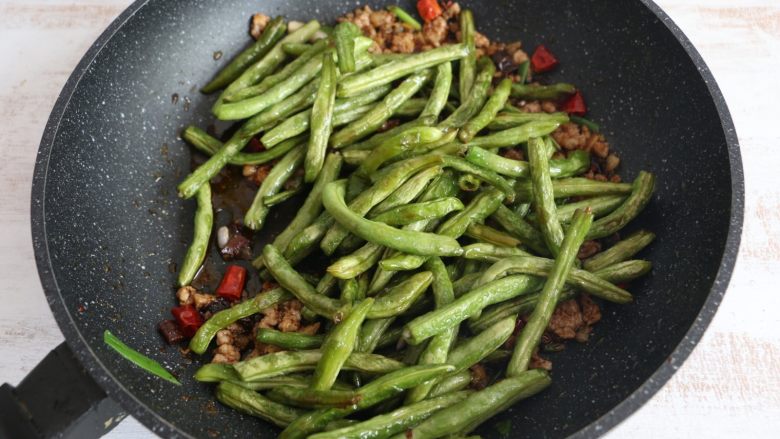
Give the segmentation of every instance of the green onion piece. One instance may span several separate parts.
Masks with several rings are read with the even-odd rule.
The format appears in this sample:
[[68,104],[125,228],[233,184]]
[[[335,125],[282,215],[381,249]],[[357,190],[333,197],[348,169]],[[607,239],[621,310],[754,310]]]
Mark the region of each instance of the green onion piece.
[[517,71],[517,74],[519,78],[518,83],[523,84],[527,81],[529,69],[530,67],[530,61],[526,60],[526,61],[520,64]]
[[415,19],[411,15],[401,8],[397,6],[389,6],[388,9],[397,16],[398,19],[407,24],[414,30],[421,30],[422,28],[421,24]]
[[570,120],[580,125],[587,126],[591,132],[598,133],[600,132],[600,126],[596,123],[586,118],[574,115],[570,115]]
[[176,378],[156,361],[140,353],[126,345],[108,330],[105,330],[103,338],[105,343],[130,362],[150,373],[177,385],[182,385]]

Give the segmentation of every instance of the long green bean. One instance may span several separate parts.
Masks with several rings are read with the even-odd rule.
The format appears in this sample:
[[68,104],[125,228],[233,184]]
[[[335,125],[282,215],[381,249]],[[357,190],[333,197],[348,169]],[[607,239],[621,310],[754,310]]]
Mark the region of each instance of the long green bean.
[[[632,184],[605,182],[576,177],[574,178],[566,178],[553,181],[553,194],[556,199],[585,196],[623,195],[632,193]],[[533,190],[530,182],[520,180],[515,185],[515,189],[518,202],[528,202],[532,200],[533,196]]]
[[462,43],[455,45],[447,45],[424,52],[414,54],[407,57],[386,63],[366,72],[355,75],[345,79],[339,84],[338,96],[344,97],[357,95],[371,88],[381,85],[390,83],[400,78],[421,70],[460,58],[468,53],[468,49]]
[[536,113],[516,112],[498,113],[488,124],[487,129],[494,131],[503,130],[516,127],[531,122],[538,122],[543,121],[550,122],[565,123],[569,121],[569,116],[565,113],[560,112],[552,113]]
[[555,200],[553,194],[553,189],[547,153],[544,146],[544,140],[537,138],[531,138],[528,142],[528,150],[530,170],[533,193],[533,204],[542,233],[548,249],[553,255],[557,255],[564,238],[563,229],[557,217]]
[[244,218],[244,224],[252,230],[260,230],[263,226],[270,209],[264,201],[264,198],[278,193],[285,183],[303,163],[305,153],[304,144],[292,150],[279,161],[271,170],[259,188],[252,203],[248,209]]
[[572,84],[560,83],[549,85],[539,85],[515,83],[512,87],[512,97],[530,100],[557,100],[574,93],[576,89]]
[[655,179],[654,175],[645,171],[641,171],[631,186],[632,192],[622,205],[606,216],[595,221],[588,234],[587,239],[596,239],[608,236],[618,231],[635,218],[644,208],[649,203],[654,189]]
[[493,93],[477,115],[467,122],[459,132],[458,137],[462,142],[467,143],[480,131],[488,125],[495,117],[498,112],[503,108],[507,101],[511,90],[512,82],[509,78],[504,78],[495,89]]
[[280,287],[260,294],[254,297],[224,310],[217,312],[200,327],[190,341],[189,346],[190,350],[198,354],[203,354],[218,331],[241,319],[258,313],[276,304],[294,297]]
[[228,382],[222,382],[217,386],[216,393],[217,399],[224,404],[244,413],[261,418],[280,427],[285,427],[304,414],[305,411],[287,406],[273,401],[263,396],[256,392],[244,388],[239,385]]
[[443,217],[454,211],[458,211],[463,209],[465,205],[457,198],[451,197],[425,202],[408,204],[391,209],[380,214],[372,218],[372,220],[395,226],[410,224],[421,220],[434,219]]
[[488,135],[474,137],[468,144],[469,147],[473,146],[490,149],[512,146],[527,142],[529,138],[536,137],[540,137],[551,133],[560,126],[560,122],[554,121],[533,121],[516,127],[495,132]]
[[[506,158],[494,153],[478,147],[470,147],[465,158],[470,162],[477,165],[493,171],[499,174],[519,178],[526,178],[530,176],[529,167],[528,162]],[[582,150],[573,151],[566,159],[553,159],[549,160],[549,173],[552,178],[564,178],[583,173],[590,167],[590,154]]]
[[[324,354],[318,350],[303,350],[301,351],[286,351],[271,353],[233,364],[235,370],[243,381],[250,382],[301,371],[313,370]],[[377,354],[351,353],[342,367],[346,370],[354,370],[366,373],[377,374],[384,374],[403,369],[405,365],[398,361]]]
[[[328,141],[333,128],[333,111],[335,104],[335,98],[337,79],[336,67],[330,51],[325,53],[318,93],[311,110],[309,142],[304,166],[306,182],[314,182],[324,165]],[[354,58],[352,66],[354,70]]]
[[178,276],[178,282],[180,286],[189,285],[192,281],[200,268],[206,256],[208,248],[210,236],[213,225],[213,213],[210,184],[201,185],[197,195],[197,207],[194,221],[193,240],[188,248]]
[[445,62],[438,65],[436,69],[436,78],[426,106],[420,114],[420,120],[424,120],[426,124],[434,124],[438,119],[441,112],[446,105],[449,92],[453,80],[452,73],[452,67],[450,62]]
[[247,67],[256,62],[267,54],[284,35],[286,31],[286,24],[283,17],[279,16],[269,22],[260,37],[248,47],[241,52],[234,58],[223,68],[219,72],[208,84],[201,89],[202,92],[207,94],[218,90],[226,86],[238,78]]
[[296,350],[313,349],[318,349],[322,344],[324,336],[320,335],[309,335],[298,332],[283,332],[272,329],[261,328],[257,331],[256,340],[259,342],[276,346],[286,349]]
[[348,315],[331,330],[323,343],[321,350],[324,355],[315,368],[311,386],[312,390],[327,390],[331,388],[348,357],[353,351],[361,325],[374,303],[373,298],[367,298],[351,310]]
[[475,42],[475,35],[476,31],[472,12],[468,9],[463,9],[459,17],[459,20],[462,43],[467,47],[468,53],[459,60],[459,95],[464,98],[469,95],[476,78],[477,60]]
[[439,128],[449,130],[463,127],[472,117],[478,113],[485,103],[487,99],[487,93],[492,81],[495,70],[495,66],[489,57],[482,57],[479,61],[480,70],[473,83],[469,92],[462,101],[460,106],[454,112],[438,125]]
[[527,369],[534,350],[539,343],[543,332],[548,325],[562,291],[564,284],[582,243],[593,221],[593,214],[586,210],[576,211],[570,227],[567,231],[559,252],[549,272],[548,278],[545,282],[537,305],[516,341],[515,349],[507,367],[507,376],[513,377],[522,376]]

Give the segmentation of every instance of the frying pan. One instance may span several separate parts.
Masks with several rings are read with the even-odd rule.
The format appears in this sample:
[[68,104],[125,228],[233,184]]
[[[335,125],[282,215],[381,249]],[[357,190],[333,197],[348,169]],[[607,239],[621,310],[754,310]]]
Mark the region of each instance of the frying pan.
[[[164,344],[155,327],[174,304],[175,264],[182,259],[190,235],[194,203],[177,199],[175,186],[190,169],[190,150],[177,136],[188,123],[204,127],[213,122],[208,110],[214,98],[197,92],[220,66],[247,43],[246,24],[250,13],[284,14],[288,19],[329,21],[363,2],[380,8],[386,1],[323,0],[318,2],[193,0],[145,0],[136,2],[120,15],[88,51],[61,93],[44,132],[35,169],[32,196],[32,227],[36,259],[45,294],[68,343],[54,350],[17,389],[5,384],[0,391],[0,422],[7,437],[63,436],[87,437],[100,435],[128,412],[161,437],[274,437],[276,428],[216,404],[210,388],[190,378],[201,361]],[[629,306],[604,305],[604,317],[588,344],[573,344],[554,356],[554,384],[543,393],[500,414],[478,432],[487,437],[501,437],[495,426],[511,424],[512,437],[597,437],[634,412],[670,378],[702,336],[726,290],[738,250],[743,210],[743,176],[736,134],[721,92],[700,56],[670,19],[651,1],[608,2],[596,0],[461,2],[474,10],[478,28],[492,38],[507,41],[522,39],[527,49],[543,42],[558,55],[562,67],[549,79],[573,82],[584,90],[592,118],[601,123],[610,142],[622,159],[622,176],[631,179],[643,168],[658,176],[655,198],[633,226],[655,230],[659,239],[641,256],[654,262],[652,275],[631,285],[637,301]],[[109,328],[125,342],[160,361],[182,379],[183,386],[175,387],[134,367],[102,343],[102,332]],[[270,232],[285,225],[285,211],[270,219]],[[400,2],[411,11],[413,2]],[[214,61],[216,50],[225,55]]]

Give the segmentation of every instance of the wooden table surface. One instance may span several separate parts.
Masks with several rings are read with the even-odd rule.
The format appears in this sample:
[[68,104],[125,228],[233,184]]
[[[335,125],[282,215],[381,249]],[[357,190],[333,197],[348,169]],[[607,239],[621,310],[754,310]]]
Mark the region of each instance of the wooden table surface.
[[[780,3],[776,0],[658,0],[660,5],[690,38],[713,72],[727,100],[739,135],[746,179],[746,207],[741,249],[729,290],[710,328],[683,367],[643,408],[607,435],[609,439],[662,437],[749,438],[780,438],[780,290],[780,195],[778,173],[780,169],[780,115],[780,94],[777,81],[780,64]],[[131,1],[127,0],[0,0],[0,50],[4,60],[0,65],[0,145],[0,270],[4,304],[0,309],[0,380],[17,384],[44,355],[63,340],[41,291],[32,252],[29,220],[30,188],[35,155],[45,123],[61,88],[83,54],[104,29]],[[107,436],[113,438],[141,438],[154,436],[135,420],[127,419]]]

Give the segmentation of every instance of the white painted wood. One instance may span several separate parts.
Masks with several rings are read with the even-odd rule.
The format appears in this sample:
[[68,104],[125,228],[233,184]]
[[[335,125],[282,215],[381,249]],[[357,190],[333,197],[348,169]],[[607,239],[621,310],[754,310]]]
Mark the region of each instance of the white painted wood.
[[[646,406],[607,435],[611,439],[664,437],[765,438],[780,437],[780,294],[776,285],[780,275],[780,193],[777,175],[780,164],[780,138],[778,108],[780,94],[776,79],[780,70],[780,4],[773,0],[660,0],[660,4],[690,38],[709,65],[721,87],[734,117],[742,148],[747,187],[746,218],[740,257],[727,295],[706,336],[677,374]],[[0,380],[16,383],[62,338],[40,289],[32,253],[29,225],[29,193],[35,154],[45,122],[59,92],[72,69],[100,32],[129,4],[131,0],[0,0],[0,52],[5,62],[0,63],[0,155],[0,225],[0,270],[4,302],[0,310]],[[109,435],[110,439],[154,437],[143,426],[129,418]]]

